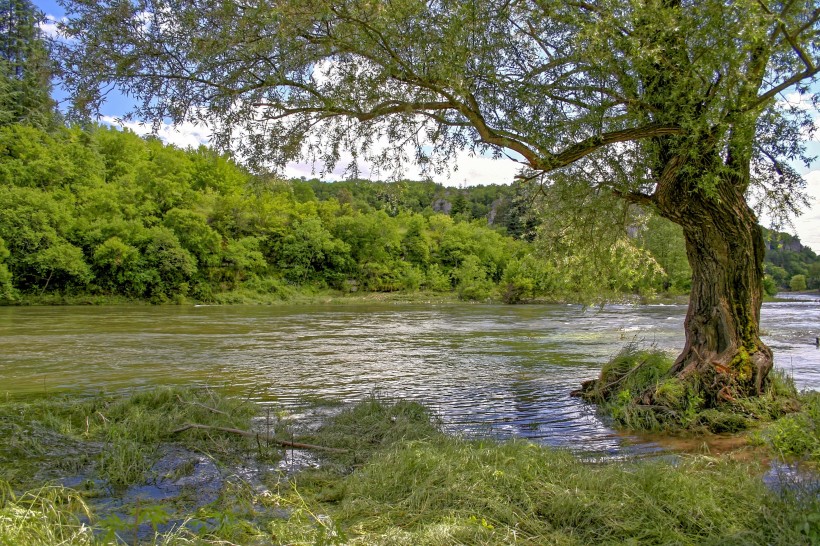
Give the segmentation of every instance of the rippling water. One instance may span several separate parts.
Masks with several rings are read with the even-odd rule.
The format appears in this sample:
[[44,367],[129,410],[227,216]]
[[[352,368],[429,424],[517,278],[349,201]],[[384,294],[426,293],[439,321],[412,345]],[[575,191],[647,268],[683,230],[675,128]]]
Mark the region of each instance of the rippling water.
[[[84,392],[160,384],[206,384],[237,392],[263,403],[275,403],[295,411],[318,399],[353,401],[372,395],[419,400],[437,411],[450,431],[473,435],[528,438],[547,444],[612,455],[657,449],[654,444],[619,434],[605,425],[590,407],[568,395],[583,380],[595,377],[601,364],[632,339],[653,344],[674,354],[683,344],[683,321],[685,305],[616,306],[592,310],[570,305],[509,306],[454,304],[428,305],[384,304],[355,306],[79,307],[0,308],[0,391],[13,394],[62,391]],[[812,299],[764,304],[762,318],[765,339],[775,351],[777,366],[793,373],[800,388],[820,389],[820,354],[813,341],[820,333],[820,302]]]

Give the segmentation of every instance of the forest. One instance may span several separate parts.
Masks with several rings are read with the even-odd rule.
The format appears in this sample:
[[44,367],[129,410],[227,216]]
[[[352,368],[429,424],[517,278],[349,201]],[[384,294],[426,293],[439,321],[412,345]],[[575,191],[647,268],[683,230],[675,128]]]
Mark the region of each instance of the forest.
[[[340,294],[407,291],[453,293],[465,300],[499,299],[511,303],[536,299],[580,301],[687,292],[690,276],[681,235],[673,224],[633,206],[628,209],[612,245],[591,252],[589,244],[555,243],[561,226],[546,194],[523,183],[450,188],[431,182],[284,180],[273,175],[253,175],[229,158],[206,148],[184,150],[107,126],[38,128],[13,122],[0,127],[0,292],[5,303],[47,298],[99,296],[163,302],[267,301],[326,291]],[[769,249],[766,265],[768,290],[818,288],[820,281],[820,262],[815,254],[788,233],[766,232]]]
[[[413,291],[452,293],[465,300],[500,300],[510,303],[539,299],[584,302],[688,294],[692,278],[681,229],[652,208],[613,197],[617,193],[578,191],[572,185],[522,179],[508,185],[445,187],[431,181],[285,180],[265,169],[253,169],[207,147],[185,150],[97,123],[66,120],[51,97],[51,79],[56,69],[48,46],[37,26],[38,13],[24,2],[8,12],[0,69],[0,302],[65,301],[76,298],[145,300],[156,303],[189,301],[212,302],[271,301],[324,292],[338,294]],[[820,289],[820,259],[790,234],[764,230],[767,251],[764,283],[765,291]]]

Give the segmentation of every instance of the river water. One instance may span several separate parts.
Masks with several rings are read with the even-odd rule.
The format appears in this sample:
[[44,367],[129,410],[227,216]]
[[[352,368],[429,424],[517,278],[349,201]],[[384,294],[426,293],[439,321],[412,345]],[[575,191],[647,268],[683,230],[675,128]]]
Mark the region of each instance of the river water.
[[[601,365],[629,341],[652,344],[673,354],[682,347],[685,305],[611,306],[585,309],[574,305],[535,305],[513,306],[457,304],[371,304],[326,306],[66,307],[0,307],[0,393],[7,396],[64,391],[83,393],[163,384],[208,385],[298,413],[322,400],[350,402],[373,396],[419,400],[439,414],[447,430],[471,436],[522,437],[546,444],[611,456],[662,449],[653,441],[617,433],[595,414],[595,409],[568,395],[584,380],[595,377]],[[813,342],[820,333],[820,302],[816,297],[763,304],[761,327],[776,356],[776,366],[793,374],[800,389],[820,389],[820,352]]]

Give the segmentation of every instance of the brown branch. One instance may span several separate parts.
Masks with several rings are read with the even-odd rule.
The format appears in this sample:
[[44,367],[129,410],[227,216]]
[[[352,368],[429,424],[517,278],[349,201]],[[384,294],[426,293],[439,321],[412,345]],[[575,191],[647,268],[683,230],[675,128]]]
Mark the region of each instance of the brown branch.
[[185,404],[197,406],[214,413],[220,414],[226,416],[230,416],[227,412],[217,409],[198,402],[186,401],[179,395],[176,396],[180,402]]
[[816,68],[806,70],[794,75],[777,86],[771,89],[762,95],[758,96],[756,101],[747,106],[743,111],[747,112],[754,109],[770,100],[778,94],[783,91],[805,79],[813,76],[820,72],[820,67],[814,67]]
[[618,197],[624,199],[628,202],[644,206],[652,206],[656,203],[654,197],[643,193],[634,191],[624,192],[613,188],[613,194]]
[[470,122],[477,131],[481,138],[485,143],[510,149],[522,155],[533,168],[544,170],[550,170],[545,168],[543,160],[535,150],[520,140],[506,136],[499,135],[494,129],[489,126],[477,107],[477,102],[472,95],[468,95],[468,99],[472,104],[472,108],[465,103],[459,103],[459,110]]
[[570,146],[560,153],[551,155],[545,161],[548,170],[559,168],[570,164],[594,152],[603,147],[614,143],[631,141],[655,137],[678,135],[684,133],[680,127],[653,123],[644,126],[605,133],[588,138]]
[[386,101],[377,105],[372,110],[366,111],[348,109],[320,107],[284,108],[274,103],[253,103],[253,106],[279,109],[280,113],[265,117],[265,119],[272,120],[282,119],[292,115],[309,113],[324,114],[324,118],[341,116],[354,118],[362,122],[393,114],[455,109],[455,105],[449,102],[440,101],[418,102]]
[[179,428],[171,431],[172,434],[177,434],[192,429],[211,430],[229,433],[251,438],[258,438],[264,440],[273,442],[283,447],[289,447],[297,449],[302,449],[326,451],[336,453],[348,453],[349,450],[288,441],[275,438],[275,437],[251,431],[226,427],[212,426],[195,423],[187,423]]
[[784,25],[781,22],[781,30],[786,39],[789,43],[793,50],[798,56],[806,67],[808,71],[814,70],[815,68],[813,61],[810,59],[805,51],[794,39],[787,31]]

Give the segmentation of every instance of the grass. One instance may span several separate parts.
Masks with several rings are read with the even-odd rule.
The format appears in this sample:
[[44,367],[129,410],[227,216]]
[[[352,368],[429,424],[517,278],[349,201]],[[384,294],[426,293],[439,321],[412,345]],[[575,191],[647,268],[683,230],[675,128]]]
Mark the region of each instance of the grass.
[[[718,542],[725,544],[806,544],[808,536],[792,529],[804,521],[799,512],[765,489],[762,483],[743,465],[707,458],[685,459],[676,465],[662,462],[585,464],[570,454],[521,442],[497,443],[474,443],[449,439],[441,443],[419,442],[401,445],[381,455],[347,479],[344,494],[329,512],[335,521],[343,522],[348,536],[363,544],[604,544],[676,544]],[[808,508],[814,514],[820,508],[815,500]]]
[[[586,383],[578,394],[587,400],[598,405],[601,413],[613,419],[616,425],[632,430],[673,433],[677,432],[700,433],[736,433],[778,419],[800,408],[798,393],[791,378],[779,371],[770,372],[767,386],[763,395],[753,398],[739,398],[716,407],[707,407],[697,385],[667,376],[673,361],[666,353],[656,350],[645,350],[631,344],[603,366],[598,380]],[[647,404],[642,400],[647,392],[652,393],[653,404]]]
[[341,472],[367,461],[377,452],[400,442],[437,438],[442,436],[436,418],[421,404],[407,401],[387,402],[372,397],[329,418],[316,432],[305,437],[306,441],[319,445],[347,450],[349,452],[326,457],[325,463],[333,465]]
[[80,494],[70,489],[57,486],[46,486],[15,496],[7,482],[0,482],[0,545],[52,546],[60,544],[83,545],[91,545],[96,543],[92,529],[81,521],[81,516],[90,517],[90,510]]
[[[102,396],[83,400],[55,399],[0,405],[1,440],[7,440],[16,430],[39,430],[37,438],[67,438],[68,446],[121,444],[110,468],[99,451],[89,450],[88,466],[113,485],[114,475],[124,483],[143,483],[151,469],[134,452],[151,461],[155,451],[172,442],[220,458],[225,477],[216,499],[191,507],[176,499],[132,504],[112,514],[94,502],[94,491],[39,484],[26,490],[27,480],[0,480],[0,544],[101,544],[105,543],[198,544],[697,544],[811,544],[820,541],[820,496],[815,485],[796,495],[794,488],[778,492],[766,488],[761,479],[762,466],[713,457],[680,456],[674,461],[583,462],[569,452],[522,442],[468,441],[443,434],[435,417],[419,404],[370,399],[340,412],[316,431],[297,440],[351,450],[344,454],[329,454],[320,468],[308,469],[289,477],[273,471],[264,478],[265,488],[236,476],[229,461],[248,456],[264,457],[255,442],[210,431],[186,431],[186,436],[168,434],[170,428],[191,420],[218,426],[248,427],[256,409],[240,401],[223,398],[210,391],[159,389],[124,397]],[[55,446],[20,440],[0,444],[5,464],[11,453],[36,453],[30,460],[49,466]],[[815,453],[792,438],[792,424],[769,436],[772,445],[789,445],[803,453]],[[820,397],[806,415],[815,432],[820,421]],[[187,459],[174,472],[187,476],[195,469]]]
[[[257,413],[257,408],[240,400],[222,397],[207,389],[184,389],[161,387],[150,390],[137,391],[127,395],[101,395],[79,399],[68,396],[45,397],[23,402],[6,402],[0,405],[0,414],[3,423],[0,427],[0,462],[6,463],[0,477],[14,481],[15,476],[29,474],[32,462],[55,464],[64,472],[80,470],[69,466],[93,466],[95,475],[115,487],[123,487],[143,481],[146,473],[155,462],[159,446],[164,442],[173,441],[189,449],[206,450],[210,455],[220,457],[234,456],[237,452],[257,449],[251,440],[219,432],[192,430],[174,437],[172,431],[191,421],[216,426],[250,429],[250,418]],[[14,472],[14,467],[22,467],[19,472]]]
[[804,459],[815,465],[820,464],[820,393],[816,392],[802,393],[800,398],[802,411],[788,415],[770,424],[754,436],[754,440],[759,443],[770,447],[772,451],[782,456],[795,457]]

